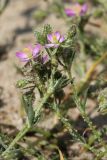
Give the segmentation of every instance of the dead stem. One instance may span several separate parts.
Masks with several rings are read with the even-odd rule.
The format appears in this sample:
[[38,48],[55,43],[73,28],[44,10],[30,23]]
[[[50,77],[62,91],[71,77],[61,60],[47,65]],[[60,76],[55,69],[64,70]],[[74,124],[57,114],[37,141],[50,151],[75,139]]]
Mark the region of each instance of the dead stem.
[[102,54],[102,55],[97,61],[93,63],[91,67],[87,72],[83,80],[83,82],[81,86],[80,86],[78,90],[78,94],[80,95],[80,93],[84,91],[87,87],[90,82],[91,82],[93,75],[95,71],[95,70],[100,63],[104,61],[105,58],[107,58],[107,53],[106,53]]

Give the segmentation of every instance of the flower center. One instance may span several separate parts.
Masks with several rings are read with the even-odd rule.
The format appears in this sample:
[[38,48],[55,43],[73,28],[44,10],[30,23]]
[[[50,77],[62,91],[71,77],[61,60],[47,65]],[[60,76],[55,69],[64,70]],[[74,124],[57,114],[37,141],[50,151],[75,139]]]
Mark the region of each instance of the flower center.
[[81,5],[74,5],[70,8],[78,15],[79,15],[81,11]]
[[58,43],[57,37],[54,35],[53,36],[53,41],[56,43]]
[[23,51],[27,56],[28,58],[32,58],[32,54],[29,48],[24,48]]

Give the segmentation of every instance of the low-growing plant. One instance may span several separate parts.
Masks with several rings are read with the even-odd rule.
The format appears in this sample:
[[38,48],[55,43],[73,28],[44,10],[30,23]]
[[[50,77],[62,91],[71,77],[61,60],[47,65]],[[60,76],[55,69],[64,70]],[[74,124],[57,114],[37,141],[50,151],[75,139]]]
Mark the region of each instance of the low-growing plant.
[[[21,70],[23,74],[23,78],[17,82],[17,87],[21,90],[23,106],[24,106],[26,113],[26,122],[23,127],[17,135],[8,146],[1,142],[1,144],[5,150],[2,154],[2,157],[7,158],[11,153],[15,152],[15,147],[19,140],[25,136],[27,132],[36,127],[36,125],[41,117],[45,108],[48,108],[54,112],[67,130],[71,134],[75,141],[81,142],[84,147],[90,151],[95,155],[95,159],[98,160],[105,156],[107,147],[106,143],[103,139],[102,133],[99,129],[98,131],[86,111],[86,105],[87,97],[89,93],[88,90],[90,78],[93,73],[93,71],[99,63],[103,61],[107,56],[107,54],[102,55],[99,60],[97,60],[89,70],[84,79],[84,81],[79,81],[79,83],[75,82],[75,79],[72,74],[72,65],[76,54],[78,54],[77,45],[78,45],[77,41],[77,33],[76,26],[72,25],[70,29],[65,35],[61,35],[61,33],[57,31],[58,32],[53,32],[50,25],[45,25],[43,31],[40,32],[36,31],[35,34],[37,40],[35,45],[33,46],[30,45],[20,52],[17,52],[16,55],[21,62],[25,63]],[[67,118],[66,114],[67,110],[63,102],[64,94],[64,88],[69,87],[67,86],[71,86],[71,99],[70,106],[75,105],[79,110],[82,117],[87,124],[91,133],[90,138],[91,136],[91,141],[87,141],[84,136],[80,134],[73,123]],[[36,102],[35,107],[34,104],[36,97],[35,90],[39,94],[39,98]],[[62,154],[60,150],[58,149],[60,156],[64,159]],[[66,113],[62,112],[62,110],[66,110]],[[97,145],[100,145],[99,149],[97,149]],[[105,148],[102,150],[101,148]]]
[[[0,152],[3,158],[8,159],[15,159],[19,155],[23,155],[23,153],[28,153],[32,155],[38,159],[45,160],[44,154],[38,154],[37,150],[28,142],[28,148],[22,147],[19,142],[23,138],[31,131],[38,129],[38,132],[41,133],[48,138],[52,136],[51,130],[48,132],[40,130],[37,125],[42,118],[42,116],[46,109],[50,110],[54,114],[56,115],[63,126],[71,136],[72,139],[76,142],[80,142],[83,147],[87,150],[93,153],[95,160],[100,160],[107,155],[107,145],[104,137],[107,131],[106,125],[100,129],[93,123],[87,111],[87,99],[91,97],[92,98],[96,99],[98,105],[97,112],[102,114],[106,114],[106,102],[107,85],[106,78],[104,79],[103,73],[105,73],[106,62],[107,54],[106,50],[107,48],[107,43],[103,37],[99,38],[100,37],[93,34],[89,34],[85,31],[85,27],[89,22],[90,17],[94,16],[95,17],[100,16],[104,17],[106,5],[104,9],[102,9],[104,2],[97,0],[94,5],[98,4],[100,8],[88,12],[88,5],[82,0],[79,3],[73,4],[71,8],[65,8],[61,0],[54,3],[53,8],[58,14],[64,18],[69,26],[67,33],[62,34],[58,31],[53,31],[50,25],[45,25],[43,29],[39,31],[34,32],[36,39],[36,45],[29,45],[21,51],[16,53],[17,58],[24,64],[22,68],[18,67],[22,75],[22,79],[18,81],[16,86],[20,89],[21,93],[21,102],[24,107],[26,114],[26,121],[23,127],[13,140],[7,139],[7,141],[3,140],[5,139],[3,135],[1,136],[0,141],[1,148]],[[80,133],[72,119],[69,118],[67,114],[68,110],[72,107],[78,108],[80,115],[86,124],[86,128]],[[55,155],[53,159],[58,159],[63,160],[67,158],[62,153],[59,147],[55,144],[48,144],[49,148],[56,150],[59,154],[59,156]],[[101,72],[95,72],[98,65],[103,62],[103,68]],[[91,65],[87,72],[86,61],[90,58],[91,60]],[[65,99],[66,91],[70,87],[69,99]],[[85,134],[89,131],[89,136],[85,138]],[[45,18],[46,15],[44,11],[42,18]],[[79,78],[76,77],[77,73]],[[90,83],[94,81],[94,84]]]

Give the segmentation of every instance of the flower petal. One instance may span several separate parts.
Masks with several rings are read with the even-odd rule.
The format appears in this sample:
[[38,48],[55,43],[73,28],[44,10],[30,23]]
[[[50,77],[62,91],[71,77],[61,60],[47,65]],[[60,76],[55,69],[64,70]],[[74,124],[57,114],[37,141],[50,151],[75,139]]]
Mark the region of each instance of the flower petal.
[[53,42],[53,38],[52,34],[48,34],[47,37],[48,41]]
[[58,48],[59,46],[59,44],[55,44],[54,47],[54,48]]
[[83,14],[87,12],[88,8],[87,4],[85,4],[87,3],[83,4],[81,9],[81,13],[83,13]]
[[46,48],[50,48],[55,46],[56,45],[52,43],[50,44],[46,44],[45,46]]
[[62,37],[59,39],[60,44],[61,43],[65,40],[64,36],[60,36]]
[[33,58],[36,58],[38,56],[41,49],[41,45],[40,44],[36,44],[36,45],[33,50],[32,55],[33,53]]
[[59,41],[59,40],[61,36],[60,32],[56,31],[54,34],[57,40]]
[[16,52],[16,56],[23,62],[25,62],[29,61],[29,59],[27,55],[25,53],[21,52]]
[[27,47],[31,53],[33,52],[33,48],[32,45],[28,45]]
[[67,16],[71,16],[71,17],[75,16],[75,12],[71,9],[65,9],[65,12]]
[[43,64],[49,61],[49,56],[47,54],[42,56],[42,60]]

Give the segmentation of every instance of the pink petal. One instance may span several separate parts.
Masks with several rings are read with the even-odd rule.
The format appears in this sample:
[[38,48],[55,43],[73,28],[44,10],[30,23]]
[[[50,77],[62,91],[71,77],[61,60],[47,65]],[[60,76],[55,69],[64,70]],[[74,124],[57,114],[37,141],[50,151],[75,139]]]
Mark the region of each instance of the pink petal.
[[43,55],[42,58],[43,63],[45,63],[49,61],[49,57],[46,53],[46,55]]
[[54,47],[54,48],[58,48],[59,46],[59,44],[55,44]]
[[16,52],[16,56],[23,62],[25,62],[29,61],[29,59],[27,55],[25,53],[21,52]]
[[53,42],[53,39],[52,34],[48,34],[47,37],[48,41]]
[[58,32],[55,32],[54,34],[56,37],[58,41],[59,41],[61,34],[60,36],[60,32],[56,31]]
[[65,12],[67,16],[71,16],[71,17],[75,16],[75,12],[71,9],[65,9]]
[[60,40],[58,41],[61,43],[65,40],[64,36],[61,36]]
[[27,48],[32,52],[33,52],[33,48],[32,45],[28,45]]
[[88,8],[87,4],[86,3],[82,5],[81,14],[83,14],[87,12]]
[[77,1],[76,3],[72,4],[78,7],[82,7],[81,6]]
[[46,44],[45,46],[46,48],[50,48],[55,46],[56,45],[52,43],[50,44]]
[[36,58],[38,56],[41,49],[41,45],[40,44],[36,44],[35,49],[34,47],[33,51],[32,55],[33,53],[33,58]]

